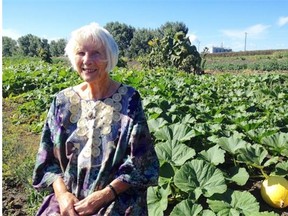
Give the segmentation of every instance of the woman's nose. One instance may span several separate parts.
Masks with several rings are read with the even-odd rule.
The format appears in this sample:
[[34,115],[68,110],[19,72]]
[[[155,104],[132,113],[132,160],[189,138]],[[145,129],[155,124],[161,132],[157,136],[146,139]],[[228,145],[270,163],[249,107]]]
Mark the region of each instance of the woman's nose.
[[86,53],[83,58],[83,63],[88,64],[90,64],[92,61],[92,56],[88,53]]

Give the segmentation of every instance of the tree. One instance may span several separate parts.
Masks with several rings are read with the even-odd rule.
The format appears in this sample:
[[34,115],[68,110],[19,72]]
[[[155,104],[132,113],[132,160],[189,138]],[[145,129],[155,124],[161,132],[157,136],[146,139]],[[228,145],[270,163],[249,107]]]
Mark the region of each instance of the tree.
[[38,52],[38,56],[44,61],[49,63],[53,63],[52,62],[51,56],[52,58],[50,51],[48,41],[47,39],[42,39],[41,42],[41,47]]
[[8,36],[3,36],[2,39],[2,55],[6,57],[15,55],[17,52],[18,47],[17,46],[17,41],[12,39],[13,38],[6,37]]
[[65,53],[65,49],[67,42],[65,39],[60,39],[56,41],[54,40],[53,39],[50,43],[50,49],[51,55],[56,57],[63,56]]
[[135,31],[134,36],[131,41],[131,43],[129,51],[129,57],[136,57],[140,55],[144,55],[150,53],[151,49],[151,48],[148,43],[151,40],[155,37],[155,31],[153,30],[148,30],[144,28],[143,29],[139,29]]
[[135,28],[122,23],[122,24],[118,22],[110,22],[105,25],[105,27],[111,34],[114,38],[119,48],[119,56],[127,56],[127,51],[130,46],[131,41],[133,37],[135,30]]
[[29,34],[24,36],[23,36],[18,39],[19,49],[21,54],[25,56],[36,57],[38,56],[38,53],[41,47],[41,39],[38,37],[31,34]]
[[158,31],[159,31],[159,33],[162,37],[167,36],[173,37],[177,32],[183,32],[186,36],[187,34],[189,29],[188,28],[183,22],[167,22],[163,25],[161,25]]
[[150,67],[160,66],[161,67],[168,67],[172,66],[185,71],[189,73],[192,72],[195,74],[202,74],[203,72],[201,67],[202,59],[196,47],[192,45],[188,37],[186,37],[186,34],[182,32],[177,32],[173,37],[166,35],[160,40],[156,38],[150,41],[149,40],[149,45],[153,48],[149,55],[148,62],[144,62]]

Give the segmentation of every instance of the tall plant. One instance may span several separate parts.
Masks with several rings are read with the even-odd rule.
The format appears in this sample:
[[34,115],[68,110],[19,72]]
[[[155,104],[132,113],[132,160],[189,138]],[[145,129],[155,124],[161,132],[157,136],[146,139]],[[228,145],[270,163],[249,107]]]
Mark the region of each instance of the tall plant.
[[186,37],[186,34],[180,31],[175,34],[174,37],[167,35],[160,39],[157,38],[150,41],[147,43],[152,47],[152,51],[150,52],[147,64],[149,68],[158,67],[156,66],[163,67],[175,67],[179,69],[189,73],[193,72],[195,74],[202,74],[203,70],[201,66],[202,59],[196,47],[192,45],[188,37]]

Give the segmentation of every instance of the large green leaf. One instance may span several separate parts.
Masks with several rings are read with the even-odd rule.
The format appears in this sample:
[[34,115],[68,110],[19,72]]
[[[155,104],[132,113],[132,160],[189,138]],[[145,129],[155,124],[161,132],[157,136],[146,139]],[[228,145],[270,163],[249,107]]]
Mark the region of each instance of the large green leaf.
[[216,216],[216,214],[212,211],[208,209],[206,209],[202,211],[200,215],[203,216]]
[[241,209],[241,213],[242,213],[245,215],[252,215],[256,212],[258,212],[260,208],[259,205],[259,204],[254,196],[247,191],[235,191],[232,195],[232,199],[231,206],[236,209],[236,210]]
[[184,144],[178,143],[180,144],[175,143],[171,141],[167,141],[164,143],[160,143],[156,145],[155,149],[158,157],[160,161],[167,162],[168,162],[175,166],[179,166],[183,165],[186,161],[194,157],[196,153],[195,154],[195,150],[189,147]]
[[150,187],[148,188],[147,195],[147,199],[148,209],[149,215],[156,215],[163,216],[163,212],[165,211],[168,205],[168,197],[171,193],[170,185],[168,184],[164,185],[166,186],[159,187],[161,186]]
[[261,140],[262,143],[270,148],[284,156],[288,157],[288,133],[281,133],[282,132],[266,137],[265,137],[262,139]]
[[205,197],[209,197],[216,193],[221,193],[225,192],[227,188],[224,177],[221,171],[211,164],[206,162],[203,160],[196,160],[196,159],[185,163],[176,173],[174,178],[174,182],[177,187],[181,190],[185,192],[189,193],[193,195],[197,200],[202,193]]
[[256,128],[258,129],[254,129],[247,132],[247,135],[254,141],[258,143],[260,143],[260,140],[264,137],[269,136],[275,134],[275,131],[270,129],[271,130],[268,130],[264,128]]
[[197,204],[194,204],[192,200],[184,200],[182,201],[176,205],[170,214],[170,216],[195,216],[199,215],[199,214],[202,210],[203,209],[201,205]]
[[245,168],[239,167],[233,167],[228,170],[229,174],[229,178],[228,179],[236,183],[237,185],[242,186],[246,184],[249,178],[250,177],[248,172],[247,172]]
[[156,139],[161,140],[166,140],[174,142],[172,143],[180,142],[184,142],[191,139],[191,138],[195,136],[195,133],[191,128],[184,124],[176,123],[178,124],[172,124],[168,126],[165,126],[156,131],[155,134]]
[[151,132],[153,133],[157,131],[166,124],[167,124],[167,121],[163,118],[158,118],[156,119],[150,119],[147,121],[150,131]]
[[218,143],[220,147],[232,154],[235,155],[239,149],[245,148],[247,144],[244,140],[240,139],[238,136],[234,135],[233,136],[227,137],[223,137],[219,138]]
[[279,175],[285,177],[283,176],[288,176],[288,161],[282,161],[282,162],[276,165],[275,170],[273,173],[275,175]]
[[223,197],[224,199],[220,200],[216,200],[208,199],[207,201],[209,205],[210,208],[219,215],[227,216],[228,215],[253,215],[258,212],[259,212],[260,206],[259,208],[259,204],[254,196],[247,191],[234,191],[231,196],[231,198],[225,200],[225,195]]
[[253,144],[255,145],[247,145],[245,149],[241,149],[239,152],[239,154],[237,157],[237,159],[244,162],[244,163],[259,167],[264,166],[262,163],[267,156],[268,154],[267,150],[262,146],[258,144]]
[[215,165],[216,166],[225,162],[225,151],[219,148],[219,145],[216,145],[205,151],[204,150],[200,152],[199,157],[200,157],[205,160],[210,162],[210,163]]

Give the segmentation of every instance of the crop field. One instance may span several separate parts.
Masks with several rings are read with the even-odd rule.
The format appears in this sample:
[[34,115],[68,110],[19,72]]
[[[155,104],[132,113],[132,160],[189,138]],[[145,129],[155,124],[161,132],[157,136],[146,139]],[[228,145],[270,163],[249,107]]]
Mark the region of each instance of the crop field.
[[[235,57],[235,61],[245,62],[245,68],[226,68],[228,64],[220,64],[216,57],[211,58],[206,62],[208,71],[222,71],[201,75],[194,75],[168,68],[164,69],[142,70],[118,68],[111,72],[111,78],[134,87],[139,90],[156,150],[161,166],[158,186],[149,188],[148,195],[149,215],[155,216],[168,215],[174,216],[185,215],[201,215],[205,216],[222,215],[260,215],[265,216],[288,215],[288,209],[273,208],[263,201],[260,192],[261,183],[268,175],[276,175],[288,179],[288,55],[269,57],[278,64],[271,70],[264,70],[262,64],[256,69],[251,69],[250,58]],[[31,188],[31,177],[41,131],[46,115],[54,94],[64,88],[81,82],[78,76],[64,61],[48,64],[36,59],[23,59],[3,58],[3,166],[3,191],[4,203],[3,215],[34,215],[46,192],[38,193]],[[26,196],[17,198],[24,204],[19,207],[12,198],[7,195],[12,186]]]

